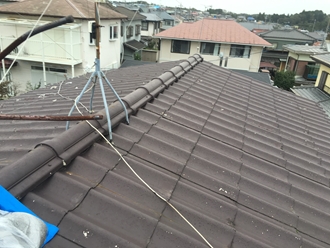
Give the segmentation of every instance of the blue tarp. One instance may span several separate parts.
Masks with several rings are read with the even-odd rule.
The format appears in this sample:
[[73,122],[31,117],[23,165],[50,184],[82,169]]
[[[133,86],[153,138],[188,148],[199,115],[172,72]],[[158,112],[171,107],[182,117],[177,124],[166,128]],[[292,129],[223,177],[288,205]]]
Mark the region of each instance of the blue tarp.
[[[9,212],[22,212],[30,214],[39,218],[38,216],[25,206],[12,195],[4,188],[0,185],[0,209]],[[55,226],[44,221],[46,225],[48,230],[44,245],[47,243],[55,236],[59,229]]]

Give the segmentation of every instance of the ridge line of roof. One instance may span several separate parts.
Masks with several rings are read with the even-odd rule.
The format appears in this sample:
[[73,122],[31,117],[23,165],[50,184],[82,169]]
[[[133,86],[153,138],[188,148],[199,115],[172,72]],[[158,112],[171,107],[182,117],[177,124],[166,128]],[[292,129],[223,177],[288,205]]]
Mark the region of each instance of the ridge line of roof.
[[[17,198],[23,198],[28,192],[32,190],[43,182],[62,167],[67,165],[73,160],[82,152],[87,149],[99,139],[101,138],[87,122],[80,122],[80,123],[50,140],[45,141],[36,145],[34,149],[12,164],[0,170],[0,179],[2,186],[11,192]],[[121,99],[125,103],[129,115],[133,114],[136,112],[148,102],[152,100],[189,71],[198,64],[204,60],[199,54],[195,54],[163,74],[158,77],[154,78],[147,84],[139,87],[135,90]],[[124,110],[118,100],[109,106],[109,110],[112,121],[112,128],[118,126],[125,118]],[[96,121],[96,120],[90,122],[97,127],[103,135],[108,132],[106,117],[102,120]],[[97,113],[105,116],[105,108]]]

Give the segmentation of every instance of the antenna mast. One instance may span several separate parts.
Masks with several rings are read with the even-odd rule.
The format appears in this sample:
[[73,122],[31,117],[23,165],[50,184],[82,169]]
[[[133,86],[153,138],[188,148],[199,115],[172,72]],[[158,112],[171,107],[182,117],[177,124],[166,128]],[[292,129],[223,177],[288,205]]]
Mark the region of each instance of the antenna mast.
[[[101,71],[100,64],[100,44],[101,32],[100,28],[102,27],[100,24],[99,3],[97,0],[95,3],[95,29],[96,33],[95,40],[96,53],[95,64],[95,70],[92,74],[88,81],[81,92],[78,96],[68,115],[70,117],[72,113],[77,103],[78,103],[92,81],[93,81],[92,91],[90,101],[90,113],[93,113],[92,107],[93,97],[94,95],[96,82],[99,81],[101,91],[105,109],[107,118],[109,134],[109,140],[112,141],[112,132],[110,114],[106,98],[102,79],[104,79],[106,83],[110,88],[122,106],[125,112],[126,120],[127,124],[129,124],[129,121],[127,109],[125,105],[113,87],[105,76],[105,74]],[[67,120],[66,129],[68,129],[70,122]]]

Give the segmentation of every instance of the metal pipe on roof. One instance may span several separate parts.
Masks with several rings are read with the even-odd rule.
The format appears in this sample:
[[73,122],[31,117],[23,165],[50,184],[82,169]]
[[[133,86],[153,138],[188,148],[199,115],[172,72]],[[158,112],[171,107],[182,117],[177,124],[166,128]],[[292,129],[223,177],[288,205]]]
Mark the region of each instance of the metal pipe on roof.
[[0,115],[0,120],[24,120],[43,121],[65,121],[84,120],[98,120],[103,119],[103,115],[96,115],[76,116],[61,116],[43,115]]

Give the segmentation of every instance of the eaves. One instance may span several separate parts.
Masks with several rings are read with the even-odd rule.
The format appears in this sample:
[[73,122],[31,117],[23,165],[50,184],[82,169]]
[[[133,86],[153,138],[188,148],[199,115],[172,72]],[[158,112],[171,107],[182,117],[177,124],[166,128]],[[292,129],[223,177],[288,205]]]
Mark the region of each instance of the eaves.
[[326,61],[318,58],[315,58],[312,54],[310,57],[315,61],[318,63],[319,63],[325,66],[330,68],[330,61]]
[[188,39],[173,37],[169,37],[153,36],[153,38],[165,39],[170,40],[183,40],[187,41],[202,42],[219,43],[223,44],[227,44],[232,45],[230,44],[244,45],[260,47],[270,47],[273,45],[256,44],[247,43],[231,42],[220,41],[210,40],[192,39]]

